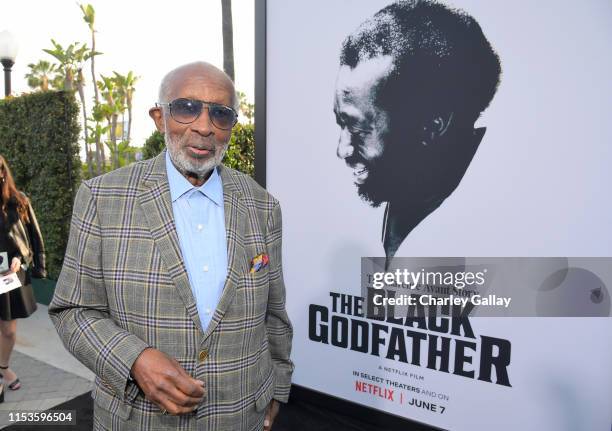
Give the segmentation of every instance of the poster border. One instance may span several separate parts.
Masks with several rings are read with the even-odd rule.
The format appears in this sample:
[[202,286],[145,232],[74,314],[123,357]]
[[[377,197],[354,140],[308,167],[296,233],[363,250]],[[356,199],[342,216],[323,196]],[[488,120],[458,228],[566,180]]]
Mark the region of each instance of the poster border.
[[[255,181],[266,189],[267,181],[266,147],[267,111],[266,99],[267,89],[267,0],[254,0],[255,4],[255,126],[254,134],[255,144]],[[392,414],[384,411],[298,385],[292,384],[290,395],[290,401],[304,402],[330,410],[362,421],[367,424],[378,426],[384,426],[386,430],[404,430],[409,424],[412,430],[419,431],[434,431],[443,429],[411,419]]]
[[255,152],[255,179],[262,187],[266,188],[266,115],[267,111],[266,100],[266,64],[267,62],[266,27],[267,0],[254,0],[255,4],[255,108],[255,123],[254,130]]

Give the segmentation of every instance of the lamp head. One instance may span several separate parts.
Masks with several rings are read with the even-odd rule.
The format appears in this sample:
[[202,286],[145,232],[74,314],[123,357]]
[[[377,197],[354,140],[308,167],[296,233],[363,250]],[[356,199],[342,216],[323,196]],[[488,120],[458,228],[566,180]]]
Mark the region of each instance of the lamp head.
[[10,61],[11,65],[14,64],[18,51],[18,43],[16,37],[9,31],[5,30],[5,31],[0,32],[0,61],[1,59],[4,66],[5,60]]

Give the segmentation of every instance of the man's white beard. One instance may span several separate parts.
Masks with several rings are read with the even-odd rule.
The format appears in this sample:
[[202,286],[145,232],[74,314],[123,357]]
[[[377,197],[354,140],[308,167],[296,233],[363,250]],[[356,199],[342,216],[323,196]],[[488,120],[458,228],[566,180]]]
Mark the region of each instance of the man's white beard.
[[184,151],[180,151],[181,148],[185,148],[182,145],[182,139],[175,143],[175,141],[166,129],[165,138],[166,146],[169,152],[172,161],[177,169],[184,174],[193,174],[200,178],[204,177],[216,167],[221,164],[223,158],[228,147],[229,142],[220,149],[215,146],[214,149],[214,154],[210,158],[203,160],[193,159],[186,155]]

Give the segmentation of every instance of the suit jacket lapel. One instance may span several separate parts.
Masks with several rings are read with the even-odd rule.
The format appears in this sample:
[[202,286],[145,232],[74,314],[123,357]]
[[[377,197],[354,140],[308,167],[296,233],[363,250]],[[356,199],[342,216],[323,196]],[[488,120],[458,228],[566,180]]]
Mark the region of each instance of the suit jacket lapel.
[[220,165],[218,169],[222,180],[224,200],[225,225],[227,242],[228,262],[228,272],[223,292],[212,319],[205,333],[204,338],[210,336],[221,320],[232,302],[240,279],[248,271],[244,247],[245,221],[247,217],[247,210],[239,188],[235,182],[229,171]]
[[154,159],[151,170],[144,175],[138,197],[139,202],[142,207],[157,248],[172,280],[173,280],[190,316],[201,334],[203,332],[194,297],[192,293],[188,276],[181,251],[173,213],[172,205],[165,164],[165,151]]

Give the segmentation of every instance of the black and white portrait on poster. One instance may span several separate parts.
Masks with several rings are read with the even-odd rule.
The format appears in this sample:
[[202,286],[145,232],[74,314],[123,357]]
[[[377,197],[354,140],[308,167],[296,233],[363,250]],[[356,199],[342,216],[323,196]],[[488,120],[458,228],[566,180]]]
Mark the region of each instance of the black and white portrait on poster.
[[391,4],[370,17],[345,39],[341,48],[333,111],[341,131],[336,154],[350,167],[360,197],[375,208],[386,202],[381,241],[387,258],[392,258],[403,241],[418,224],[441,204],[456,188],[463,177],[485,133],[485,127],[474,128],[474,124],[491,101],[497,89],[501,72],[500,61],[475,19],[463,11],[450,8],[442,4],[428,1],[404,1]]
[[[363,315],[361,264],[364,257],[382,257],[387,268],[406,257],[417,259],[448,257],[460,264],[476,257],[549,257],[534,288],[544,310],[552,298],[574,292],[550,282],[549,274],[571,273],[572,257],[612,257],[612,192],[612,129],[608,126],[612,103],[612,38],[612,4],[607,0],[569,1],[393,0],[266,0],[265,107],[266,186],[283,206],[283,259],[288,311],[294,325],[295,384],[410,420],[452,430],[581,429],[608,431],[611,419],[612,343],[609,336],[610,317],[536,317],[502,318],[472,317],[460,327],[370,318]],[[609,287],[594,288],[583,304],[599,306],[609,316]],[[518,271],[504,280],[506,285],[520,284],[524,275]]]

